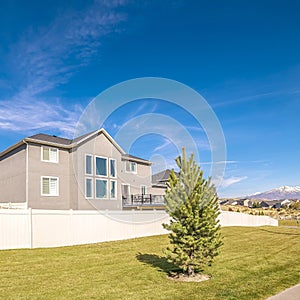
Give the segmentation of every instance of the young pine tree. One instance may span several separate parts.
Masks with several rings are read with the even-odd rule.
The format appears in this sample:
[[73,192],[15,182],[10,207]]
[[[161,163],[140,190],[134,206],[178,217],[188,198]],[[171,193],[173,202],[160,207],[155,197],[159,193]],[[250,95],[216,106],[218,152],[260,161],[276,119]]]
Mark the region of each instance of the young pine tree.
[[164,228],[170,231],[169,237],[172,247],[167,248],[166,253],[168,260],[181,268],[186,275],[192,276],[197,272],[202,272],[204,265],[211,265],[215,256],[219,255],[219,248],[222,244],[219,222],[217,218],[219,214],[219,207],[218,200],[215,189],[210,180],[203,179],[203,173],[194,160],[193,153],[187,160],[185,148],[183,148],[181,158],[180,156],[175,160],[179,168],[179,173],[177,176],[174,171],[171,172],[168,183],[168,188],[165,195],[166,209],[171,218],[170,224],[163,224]]

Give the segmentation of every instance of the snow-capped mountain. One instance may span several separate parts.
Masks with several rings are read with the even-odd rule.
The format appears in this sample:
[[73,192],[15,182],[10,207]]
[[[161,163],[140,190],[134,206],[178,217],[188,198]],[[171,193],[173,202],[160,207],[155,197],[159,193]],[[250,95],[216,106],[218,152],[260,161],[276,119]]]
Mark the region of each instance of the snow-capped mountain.
[[259,192],[252,195],[247,196],[247,198],[260,199],[274,200],[287,199],[300,199],[300,186],[296,186],[292,187],[288,186],[280,186],[282,187],[277,188],[264,192]]

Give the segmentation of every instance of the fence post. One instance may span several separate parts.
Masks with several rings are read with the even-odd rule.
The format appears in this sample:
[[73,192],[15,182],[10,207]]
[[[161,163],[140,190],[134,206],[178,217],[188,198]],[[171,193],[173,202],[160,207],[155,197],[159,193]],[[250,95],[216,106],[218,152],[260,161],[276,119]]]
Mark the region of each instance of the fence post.
[[73,227],[73,209],[70,209],[69,212],[69,243],[70,245],[74,245]]
[[30,249],[33,248],[33,227],[32,212],[32,208],[29,208],[28,211],[28,223],[29,227],[28,225],[29,233],[29,247]]

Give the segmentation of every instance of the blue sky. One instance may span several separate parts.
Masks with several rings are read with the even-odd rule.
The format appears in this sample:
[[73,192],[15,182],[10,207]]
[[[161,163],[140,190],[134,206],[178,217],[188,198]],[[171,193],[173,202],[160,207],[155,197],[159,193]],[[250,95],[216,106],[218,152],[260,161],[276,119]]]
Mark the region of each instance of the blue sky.
[[[0,1],[0,151],[26,136],[41,132],[63,136],[72,137],[77,121],[90,101],[105,89],[126,80],[142,77],[161,77],[176,80],[194,89],[204,97],[216,114],[223,129],[227,147],[226,170],[219,192],[220,196],[238,196],[266,190],[283,185],[300,185],[299,133],[300,123],[300,35],[300,1],[125,1],[106,1],[53,1]],[[200,161],[204,171],[208,171],[211,158],[206,134],[189,113],[159,100],[142,99],[125,105],[114,112],[104,125],[111,135],[115,136],[124,123],[135,117],[148,113],[158,113],[166,115],[182,124],[193,137],[199,148]],[[150,134],[139,137],[131,148],[131,154],[164,161],[171,166],[176,155],[176,145],[166,135]]]

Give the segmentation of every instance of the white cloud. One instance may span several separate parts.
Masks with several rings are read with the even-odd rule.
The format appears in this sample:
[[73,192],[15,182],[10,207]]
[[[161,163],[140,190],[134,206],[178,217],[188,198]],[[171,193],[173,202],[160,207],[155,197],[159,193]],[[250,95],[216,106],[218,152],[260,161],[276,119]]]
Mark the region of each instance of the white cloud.
[[168,139],[164,139],[164,143],[160,145],[153,149],[153,153],[154,152],[161,150],[165,148],[171,144],[173,143],[169,140]]
[[247,179],[249,177],[245,176],[240,176],[242,177],[235,177],[223,178],[220,185],[221,188],[226,188],[232,185],[240,182]]
[[96,1],[81,11],[67,11],[60,15],[48,26],[25,32],[21,38],[12,48],[7,57],[9,68],[6,72],[10,83],[10,97],[0,99],[0,129],[22,132],[34,131],[36,129],[49,129],[58,130],[69,136],[73,133],[74,127],[82,111],[81,107],[77,105],[65,105],[63,100],[54,99],[46,93],[67,82],[76,71],[83,66],[88,64],[95,55],[99,53],[103,37],[120,31],[120,24],[126,20],[126,15],[117,11],[120,6],[124,5],[127,1]]
[[0,101],[0,129],[22,132],[32,132],[38,130],[50,130],[57,129],[67,137],[72,137],[76,123],[82,111],[81,107],[77,105],[73,105],[70,110],[63,107],[62,103],[48,103],[40,100],[38,103],[33,103],[25,101]]
[[213,164],[217,165],[221,165],[226,164],[224,165],[229,164],[235,164],[240,162],[238,161],[234,161],[226,160],[228,161],[224,161],[210,162],[201,162],[201,165],[213,165]]

